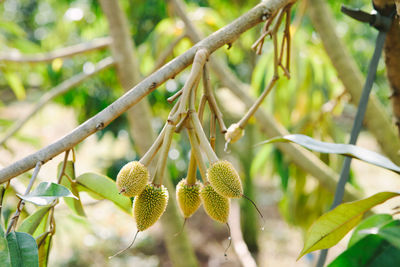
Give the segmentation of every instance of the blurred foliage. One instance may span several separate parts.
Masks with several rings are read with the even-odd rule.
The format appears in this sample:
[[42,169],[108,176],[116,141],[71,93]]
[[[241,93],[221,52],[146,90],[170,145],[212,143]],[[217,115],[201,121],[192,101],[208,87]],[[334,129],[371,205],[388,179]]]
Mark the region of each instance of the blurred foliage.
[[[299,1],[292,10],[292,34],[291,79],[287,80],[283,75],[263,105],[264,109],[273,115],[275,119],[294,133],[306,134],[322,141],[343,143],[347,141],[346,136],[350,129],[354,111],[348,104],[348,98],[342,94],[344,89],[339,81],[327,55],[305,12],[305,1]],[[107,23],[97,0],[4,0],[0,6],[0,50],[12,53],[17,51],[28,54],[45,52],[108,35]],[[257,176],[264,183],[281,184],[280,212],[289,223],[306,228],[329,207],[333,196],[306,174],[288,161],[284,154],[272,147],[263,147],[254,151],[254,155],[242,152],[253,149],[244,145],[241,150],[233,153],[247,158],[249,162],[242,162],[246,175],[247,192],[253,193],[250,181],[254,182]],[[75,74],[83,71],[110,54],[110,51],[97,51],[62,60],[39,64],[27,64],[5,63],[0,65],[0,106],[22,100],[26,94],[25,101],[34,102],[42,94]],[[182,21],[173,17],[169,1],[155,0],[146,1],[130,0],[120,0],[130,22],[130,32],[135,43],[142,77],[151,74],[158,59],[171,42],[184,33],[184,26]],[[258,38],[262,25],[258,25],[241,36],[228,51],[225,46],[217,52],[220,59],[225,61],[241,80],[252,85],[251,95],[258,96],[272,76],[272,45],[269,41],[265,43],[262,56],[256,56],[250,45]],[[56,102],[74,109],[80,124],[106,107],[124,93],[118,82],[114,69],[109,69],[86,81],[67,93],[57,98]],[[338,23],[334,26],[365,75],[374,46],[375,30],[367,25],[355,21],[340,13],[340,5],[344,4],[371,11],[371,0],[339,1],[328,0]],[[224,26],[258,3],[260,1],[218,0],[187,0],[189,16],[204,34],[209,34]],[[164,101],[182,87],[188,75],[187,69],[147,96],[154,116],[152,123],[156,131],[160,131],[172,105]],[[190,148],[187,138],[185,134],[176,136],[170,155],[169,172],[175,184],[185,176]],[[379,65],[374,91],[390,113],[388,96],[390,94],[385,75],[383,60]],[[110,131],[115,138],[129,129],[126,116],[122,116],[96,135],[100,138]],[[128,156],[110,163],[104,173],[114,179],[120,167],[126,162],[135,159]],[[321,159],[338,172],[342,161],[335,155],[318,155]],[[193,45],[185,37],[175,48],[167,60],[179,55]],[[13,124],[0,117],[0,134]],[[255,143],[265,139],[256,130],[253,137]],[[213,88],[220,88],[220,81],[212,77]],[[6,218],[12,213],[6,207],[3,212]],[[352,176],[352,182],[356,185],[356,177]],[[248,142],[246,135],[242,144]]]

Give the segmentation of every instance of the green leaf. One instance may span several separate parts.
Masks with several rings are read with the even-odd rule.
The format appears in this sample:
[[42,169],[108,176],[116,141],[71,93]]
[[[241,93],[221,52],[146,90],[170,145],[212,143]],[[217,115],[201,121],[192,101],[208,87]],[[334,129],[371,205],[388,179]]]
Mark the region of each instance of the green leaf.
[[26,233],[17,232],[11,231],[7,236],[7,240],[10,253],[11,263],[13,267],[27,266],[32,267],[38,267],[38,248],[35,239],[30,235]]
[[306,148],[317,152],[339,154],[349,156],[369,163],[377,166],[391,170],[397,173],[400,173],[400,167],[395,164],[387,158],[377,153],[354,145],[344,144],[337,144],[324,142],[316,140],[308,136],[300,134],[295,134],[291,135],[287,135],[267,140],[259,144],[266,144],[278,142],[292,142],[300,145]]
[[10,258],[8,245],[7,240],[5,237],[5,234],[2,226],[0,226],[0,263],[5,267],[11,267],[11,263]]
[[397,221],[392,221],[380,227],[376,227],[365,229],[360,232],[364,233],[369,234],[374,234],[379,236],[386,240],[393,245],[400,249],[400,221],[396,220]]
[[[76,214],[79,216],[85,217],[86,216],[81,202],[79,192],[75,183],[71,183],[69,179],[65,176],[63,176],[60,184],[61,184],[68,188],[76,198],[64,198],[64,200],[69,208]],[[71,161],[67,161],[66,166],[64,173],[68,175],[70,179],[75,180],[75,172],[74,163]],[[58,165],[57,172],[59,173],[61,169],[63,162],[62,162]]]
[[5,77],[9,85],[13,91],[18,100],[22,100],[25,99],[26,96],[25,89],[22,83],[20,78],[16,73],[12,72],[5,71],[3,70],[4,77]]
[[46,267],[48,264],[49,253],[50,251],[52,238],[53,236],[54,235],[49,232],[45,232],[47,233],[44,233],[36,239],[36,241],[38,246],[38,250],[39,266],[42,267]]
[[48,217],[45,215],[50,211],[51,207],[52,206],[47,206],[37,210],[23,221],[21,225],[19,226],[18,231],[27,233],[31,235],[33,235],[33,234],[40,224],[43,219]]
[[131,213],[132,205],[130,198],[120,195],[116,186],[115,182],[111,179],[103,175],[94,173],[85,173],[76,178],[77,181],[81,186],[80,190],[86,191],[95,195],[102,199],[107,199],[113,202],[119,207],[126,212],[130,214]]
[[304,246],[298,258],[300,258],[307,253],[317,250],[329,248],[336,244],[354,227],[359,223],[364,213],[375,206],[384,202],[389,199],[400,195],[399,193],[391,192],[380,192],[368,198],[361,200],[342,204],[323,215],[315,221],[306,234]]
[[361,230],[363,230],[374,227],[380,227],[388,223],[389,222],[393,221],[393,217],[391,215],[387,214],[377,214],[369,217],[363,220],[355,229],[350,239],[348,244],[348,248],[350,247],[366,236],[369,235]]
[[69,197],[76,198],[65,186],[50,182],[41,182],[35,189],[35,190],[28,194],[24,196],[17,194],[20,198],[24,200],[40,206],[50,205],[53,201],[60,197]]
[[351,267],[355,266],[360,267],[388,267],[397,266],[400,261],[400,250],[386,241],[382,238],[376,235],[367,235],[341,254],[333,261],[327,267]]

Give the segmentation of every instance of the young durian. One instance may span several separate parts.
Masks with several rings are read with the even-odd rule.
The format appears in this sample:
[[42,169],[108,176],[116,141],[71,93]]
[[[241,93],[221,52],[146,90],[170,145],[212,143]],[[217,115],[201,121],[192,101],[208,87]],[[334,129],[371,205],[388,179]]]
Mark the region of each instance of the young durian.
[[227,198],[217,193],[210,184],[205,184],[201,189],[200,194],[206,213],[213,219],[219,222],[223,223],[227,223],[229,215],[230,207],[230,200]]
[[166,188],[162,185],[147,184],[144,189],[139,195],[135,197],[133,205],[133,211],[137,226],[137,230],[132,242],[128,247],[124,249],[109,257],[110,259],[124,252],[130,248],[134,243],[139,232],[144,231],[155,223],[161,216],[164,212],[167,206],[168,200],[168,192]]
[[133,208],[134,215],[137,225],[138,231],[144,231],[155,223],[161,216],[164,212],[167,206],[168,200],[168,192],[166,188],[162,185],[158,186],[153,184],[147,184],[141,194],[134,199]]
[[201,204],[200,192],[201,184],[200,182],[196,182],[194,185],[190,185],[187,183],[187,179],[183,179],[178,183],[176,191],[176,196],[179,208],[183,215],[185,219],[191,217]]
[[119,172],[117,176],[116,183],[118,189],[121,194],[128,197],[133,197],[139,195],[143,191],[149,180],[149,173],[147,168],[141,163],[137,161],[132,161],[123,166]]
[[219,194],[225,197],[230,198],[241,198],[243,195],[243,189],[240,178],[237,172],[233,166],[229,161],[223,160],[219,160],[212,164],[207,171],[207,177],[215,191]]

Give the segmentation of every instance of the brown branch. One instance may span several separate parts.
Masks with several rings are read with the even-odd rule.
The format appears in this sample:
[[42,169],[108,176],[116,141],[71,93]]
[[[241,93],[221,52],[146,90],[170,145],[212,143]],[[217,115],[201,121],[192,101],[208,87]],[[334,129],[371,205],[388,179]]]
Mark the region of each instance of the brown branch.
[[191,63],[196,52],[200,47],[204,47],[211,53],[225,44],[234,42],[241,34],[261,22],[265,16],[269,15],[293,0],[271,0],[262,2],[240,17],[228,25],[201,41],[181,55],[168,63],[145,79],[102,111],[57,141],[22,159],[0,170],[0,184],[12,178],[33,168],[38,161],[46,162],[64,151],[70,149],[89,136],[97,131],[102,129],[128,109],[136,104],[144,97],[170,78],[174,77]]
[[0,54],[0,62],[28,63],[33,63],[48,62],[53,60],[57,58],[66,58],[71,57],[75,55],[88,52],[107,48],[111,43],[111,37],[102,37],[90,41],[59,49],[49,52],[31,55],[27,55],[18,53],[9,52]]
[[0,140],[0,145],[4,144],[4,143],[20,129],[40,110],[49,102],[56,97],[65,93],[73,88],[82,82],[103,70],[106,69],[114,64],[113,58],[105,58],[98,63],[93,71],[89,73],[80,73],[64,81],[44,94],[39,100],[36,104],[34,108],[24,117],[16,122],[9,128],[5,134]]

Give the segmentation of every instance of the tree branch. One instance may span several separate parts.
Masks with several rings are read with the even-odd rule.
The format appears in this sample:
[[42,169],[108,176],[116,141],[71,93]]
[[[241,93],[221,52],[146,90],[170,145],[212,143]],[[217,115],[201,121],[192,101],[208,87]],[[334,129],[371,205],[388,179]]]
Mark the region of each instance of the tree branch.
[[107,48],[111,43],[111,37],[102,37],[90,41],[67,47],[58,49],[50,52],[42,53],[31,55],[27,55],[18,53],[10,52],[0,54],[0,62],[28,63],[33,63],[48,62],[53,60],[57,58],[66,58],[71,57],[75,55],[88,52]]
[[102,60],[98,63],[93,71],[89,73],[82,72],[64,81],[44,94],[39,100],[31,111],[26,116],[14,123],[12,127],[7,131],[3,138],[0,139],[0,145],[2,145],[22,127],[41,109],[49,102],[56,97],[65,93],[79,84],[88,78],[113,65],[114,63],[113,59],[109,57]]
[[136,104],[144,97],[170,78],[174,77],[191,63],[195,53],[200,47],[204,47],[211,53],[225,44],[234,42],[241,34],[261,22],[267,17],[275,11],[293,0],[271,0],[262,2],[246,13],[229,24],[198,43],[190,49],[155,72],[141,82],[102,111],[57,141],[22,159],[0,170],[0,183],[7,181],[16,176],[29,170],[35,166],[36,162],[40,161],[44,163],[66,150],[70,149],[89,136],[97,131],[102,129],[128,109]]

